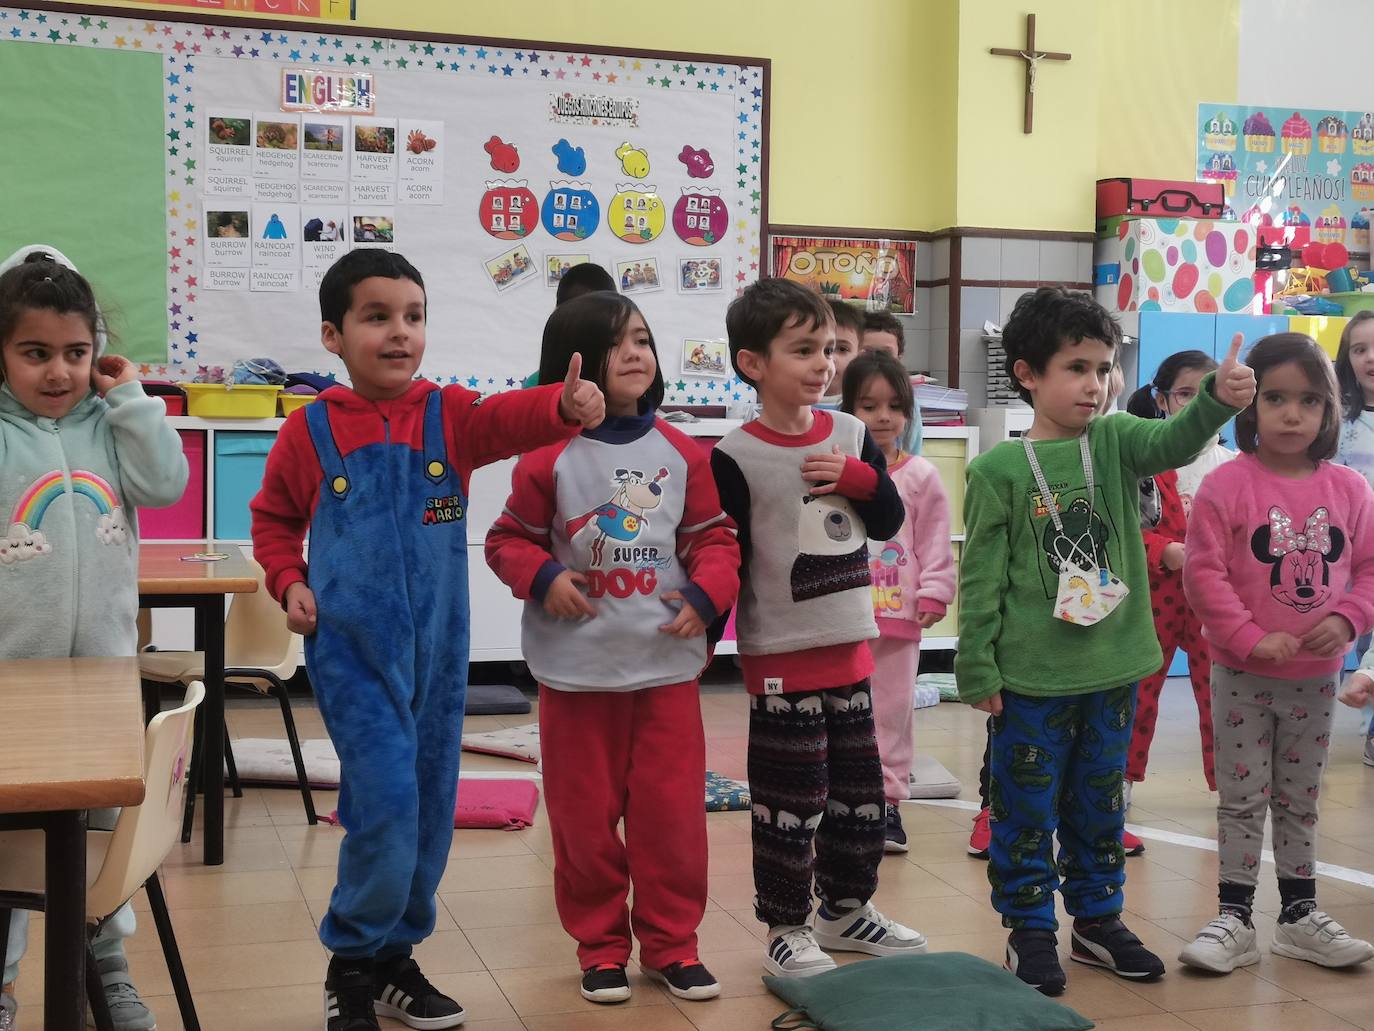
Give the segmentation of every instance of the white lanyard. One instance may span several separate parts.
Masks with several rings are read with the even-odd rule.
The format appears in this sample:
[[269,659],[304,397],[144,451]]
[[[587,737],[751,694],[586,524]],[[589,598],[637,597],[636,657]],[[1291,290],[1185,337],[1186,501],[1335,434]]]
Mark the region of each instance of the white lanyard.
[[[1085,551],[1081,544],[1082,536],[1077,540],[1070,539],[1065,533],[1056,502],[1051,493],[1031,442],[1023,435],[1021,441],[1038,488],[1045,503],[1059,539],[1068,544],[1070,549],[1081,557],[1083,568],[1096,569],[1098,565],[1094,548],[1092,552]],[[1086,534],[1090,542],[1095,500],[1095,483],[1086,430],[1079,438],[1081,459],[1087,491],[1089,509]]]

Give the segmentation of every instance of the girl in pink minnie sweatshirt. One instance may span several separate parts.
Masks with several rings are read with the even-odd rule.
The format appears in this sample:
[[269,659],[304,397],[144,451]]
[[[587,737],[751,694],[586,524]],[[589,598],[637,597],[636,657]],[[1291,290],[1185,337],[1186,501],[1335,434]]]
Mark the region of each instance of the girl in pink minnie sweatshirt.
[[1341,415],[1332,363],[1310,337],[1286,332],[1257,341],[1247,359],[1257,378],[1256,401],[1236,419],[1237,442],[1244,454],[1208,474],[1196,495],[1186,540],[1184,589],[1210,643],[1218,804],[1219,914],[1179,956],[1185,964],[1224,973],[1259,960],[1251,917],[1267,811],[1273,815],[1273,848],[1282,908],[1273,938],[1274,953],[1330,967],[1350,966],[1374,958],[1374,945],[1353,938],[1317,907],[1315,874],[1318,803],[1342,661],[1353,640],[1374,625],[1374,494],[1360,473],[1334,463]]
[[908,371],[887,352],[865,352],[854,358],[845,372],[842,389],[842,410],[862,420],[886,458],[888,471],[901,496],[906,516],[900,531],[888,542],[870,542],[870,564],[875,618],[881,636],[870,643],[875,666],[872,677],[874,721],[884,777],[887,828],[886,851],[907,852],[908,846],[897,803],[910,797],[909,781],[913,754],[913,694],[918,668],[921,633],[943,618],[955,592],[955,572],[951,547],[949,505],[936,468],[927,460],[899,449],[915,411]]

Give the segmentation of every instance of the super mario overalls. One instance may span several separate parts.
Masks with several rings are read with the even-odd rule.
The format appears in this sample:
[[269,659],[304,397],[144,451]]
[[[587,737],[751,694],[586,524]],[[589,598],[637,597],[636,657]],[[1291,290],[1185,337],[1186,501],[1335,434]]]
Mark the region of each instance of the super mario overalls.
[[323,472],[310,541],[310,584],[317,601],[317,630],[305,643],[306,660],[323,719],[342,763],[338,813],[346,834],[340,849],[337,883],[319,933],[326,948],[343,957],[403,955],[430,934],[435,924],[435,895],[451,844],[469,653],[466,496],[446,453],[440,390],[426,397],[422,453],[406,442],[385,441],[360,447],[343,460],[330,430],[327,403],[307,407],[307,423]]

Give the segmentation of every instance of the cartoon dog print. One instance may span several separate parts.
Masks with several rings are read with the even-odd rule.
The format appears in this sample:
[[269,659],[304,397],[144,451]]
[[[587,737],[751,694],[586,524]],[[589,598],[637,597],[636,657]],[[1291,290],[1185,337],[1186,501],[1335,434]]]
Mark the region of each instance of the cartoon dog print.
[[1250,549],[1257,560],[1273,566],[1270,576],[1272,598],[1304,614],[1323,604],[1330,597],[1329,568],[1344,551],[1346,538],[1341,530],[1330,525],[1328,509],[1319,506],[1308,517],[1300,532],[1296,530],[1294,519],[1278,506],[1269,508],[1269,522],[1253,532]]
[[617,468],[611,480],[614,490],[609,500],[591,511],[569,521],[565,527],[570,542],[585,531],[594,534],[590,547],[593,567],[603,563],[605,541],[609,539],[628,544],[638,538],[648,524],[646,513],[659,507],[663,500],[663,488],[661,482],[669,477],[668,468],[661,468],[650,480],[642,471],[623,468]]

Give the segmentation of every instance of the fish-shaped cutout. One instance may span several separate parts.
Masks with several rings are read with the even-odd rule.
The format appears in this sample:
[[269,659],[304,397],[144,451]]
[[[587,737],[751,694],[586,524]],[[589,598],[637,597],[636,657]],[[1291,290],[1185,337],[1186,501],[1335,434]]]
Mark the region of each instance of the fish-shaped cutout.
[[615,150],[615,155],[620,161],[624,173],[632,177],[641,179],[648,175],[650,168],[649,158],[645,149],[634,147],[630,142],[625,142]]
[[575,147],[566,138],[560,138],[551,150],[557,159],[557,170],[565,175],[580,176],[585,173],[587,165],[585,153],[583,147]]
[[688,176],[692,178],[708,178],[714,173],[714,164],[709,151],[704,148],[699,149],[684,145],[677,158],[686,166]]
[[498,136],[494,135],[484,144],[483,148],[490,156],[490,164],[493,170],[504,173],[513,173],[519,168],[520,160],[517,148],[512,144],[504,141]]

